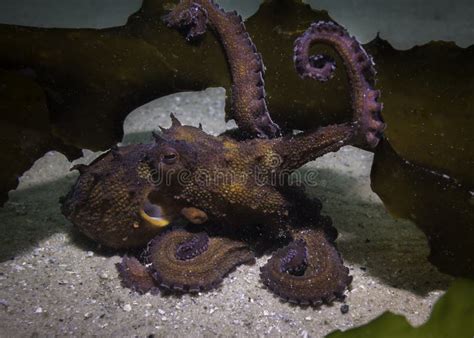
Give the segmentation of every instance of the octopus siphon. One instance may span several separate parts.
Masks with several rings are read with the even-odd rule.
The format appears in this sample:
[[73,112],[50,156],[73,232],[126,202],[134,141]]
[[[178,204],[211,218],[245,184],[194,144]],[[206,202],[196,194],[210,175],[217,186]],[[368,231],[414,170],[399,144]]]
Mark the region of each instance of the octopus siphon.
[[338,53],[344,65],[350,85],[353,114],[352,121],[297,133],[281,130],[272,120],[268,110],[264,85],[264,67],[262,59],[245,28],[242,18],[236,12],[226,12],[211,0],[182,0],[164,19],[169,29],[177,29],[190,41],[198,40],[209,28],[218,37],[227,58],[232,80],[232,100],[231,115],[238,127],[217,136],[206,134],[201,127],[184,126],[171,114],[172,126],[153,133],[154,142],[113,148],[88,165],[73,167],[81,173],[76,183],[63,201],[62,211],[71,222],[90,238],[111,248],[145,248],[141,255],[124,257],[117,268],[124,285],[140,293],[155,292],[165,289],[181,292],[196,292],[216,288],[225,276],[238,265],[255,262],[254,251],[262,244],[261,239],[279,248],[261,269],[261,280],[266,287],[284,300],[303,305],[317,305],[343,299],[345,291],[352,280],[335,245],[337,233],[329,217],[321,215],[321,201],[307,197],[301,187],[291,183],[292,173],[306,163],[346,145],[375,147],[381,138],[385,125],[381,116],[380,92],[374,89],[375,73],[373,61],[355,38],[350,36],[343,27],[333,22],[314,22],[294,43],[294,67],[301,77],[322,81],[331,80],[337,63],[327,55],[311,55],[310,48],[316,44],[327,44]]

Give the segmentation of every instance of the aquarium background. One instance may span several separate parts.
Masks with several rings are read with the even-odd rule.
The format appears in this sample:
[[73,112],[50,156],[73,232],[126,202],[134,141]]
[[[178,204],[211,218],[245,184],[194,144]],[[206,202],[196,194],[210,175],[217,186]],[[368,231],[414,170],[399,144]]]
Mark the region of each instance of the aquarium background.
[[[314,9],[326,9],[332,18],[343,25],[363,43],[368,42],[374,38],[378,32],[394,46],[398,49],[405,49],[417,44],[423,44],[433,40],[455,41],[459,46],[466,47],[472,44],[474,40],[474,28],[472,23],[474,16],[474,2],[467,0],[456,0],[452,1],[438,0],[399,0],[395,1],[363,0],[340,1],[326,0],[310,0],[305,2],[310,4]],[[82,28],[100,28],[117,26],[125,24],[128,16],[140,8],[142,2],[138,0],[14,0],[2,0],[0,4],[0,22],[4,23],[42,27]],[[237,10],[243,17],[247,17],[255,13],[259,6],[260,0],[221,0],[217,2],[227,10]]]

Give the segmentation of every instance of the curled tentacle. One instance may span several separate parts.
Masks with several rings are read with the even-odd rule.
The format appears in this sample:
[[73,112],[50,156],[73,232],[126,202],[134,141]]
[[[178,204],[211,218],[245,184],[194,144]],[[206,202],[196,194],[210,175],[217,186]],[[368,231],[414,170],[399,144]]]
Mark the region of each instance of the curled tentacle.
[[183,32],[187,40],[192,40],[203,34],[207,24],[215,32],[225,51],[228,61],[232,78],[232,114],[239,128],[250,137],[272,138],[280,134],[279,127],[272,120],[267,108],[264,85],[264,68],[263,61],[249,35],[246,31],[245,26],[240,15],[235,12],[226,12],[211,0],[183,0],[163,19],[167,25]]
[[146,267],[139,262],[136,258],[132,257],[124,256],[121,262],[116,265],[118,272],[124,286],[133,290],[141,294],[144,294],[150,291],[154,293],[158,290],[154,279]]
[[345,290],[352,280],[348,269],[344,266],[341,258],[333,243],[327,237],[323,228],[304,230],[295,235],[295,240],[285,247],[276,251],[268,261],[266,265],[261,268],[261,277],[264,284],[271,290],[285,300],[304,305],[309,304],[318,305],[331,302],[335,299],[342,299]]
[[280,271],[285,272],[291,275],[298,276],[302,276],[306,270],[308,266],[308,255],[306,246],[304,241],[299,240],[291,242],[286,249],[286,254],[281,258],[280,265]]
[[187,7],[180,8],[176,11],[174,11],[168,15],[164,17],[164,20],[167,25],[176,29],[182,32],[185,37],[187,41],[192,41],[198,38],[203,35],[206,31],[206,27],[208,23],[208,15],[207,10],[197,3],[189,3]]
[[198,233],[192,237],[188,240],[178,245],[176,249],[176,258],[179,260],[189,260],[196,257],[200,255],[208,249],[209,243],[209,236],[205,233]]
[[385,126],[381,116],[382,104],[378,102],[380,91],[374,89],[376,73],[372,59],[355,38],[350,36],[344,28],[332,22],[316,22],[300,37],[295,41],[294,52],[294,61],[297,72],[304,78],[308,77],[322,81],[330,79],[335,69],[334,62],[325,56],[316,56],[310,55],[310,47],[315,43],[323,43],[332,46],[340,55],[345,65],[350,83],[352,102],[354,113],[354,122],[364,140],[369,146],[374,147],[378,144]]
[[183,34],[187,41],[192,41],[197,39],[204,35],[207,29],[207,26],[209,22],[209,16],[207,10],[197,1],[181,1],[172,11],[163,17],[163,21],[168,27],[176,29]]
[[173,230],[159,236],[150,242],[148,260],[151,264],[152,274],[158,284],[164,288],[184,292],[195,292],[212,289],[218,286],[226,275],[237,266],[254,260],[253,254],[244,243],[221,237],[210,237],[204,233],[196,234],[183,230]]
[[[309,56],[308,63],[311,67],[312,72],[305,69],[301,69],[303,70],[298,69],[298,74],[308,74],[306,76],[317,80],[323,82],[330,80],[334,75],[336,68],[336,64],[333,59],[326,55],[319,54],[317,55],[313,55]],[[301,65],[298,66],[301,67]]]

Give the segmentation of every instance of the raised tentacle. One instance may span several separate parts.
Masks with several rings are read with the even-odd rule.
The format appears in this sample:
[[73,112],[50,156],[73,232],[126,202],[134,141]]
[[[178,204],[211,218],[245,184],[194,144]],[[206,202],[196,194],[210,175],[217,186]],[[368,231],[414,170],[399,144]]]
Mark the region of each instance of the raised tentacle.
[[157,286],[154,279],[146,267],[139,262],[135,257],[124,256],[121,262],[116,265],[120,277],[124,286],[133,290],[141,294],[144,294],[150,291],[154,293],[158,292]]
[[215,32],[225,51],[229,65],[232,78],[232,115],[240,129],[249,137],[271,138],[280,134],[279,128],[272,120],[267,108],[264,86],[264,67],[262,57],[257,51],[255,46],[246,30],[241,16],[234,12],[226,12],[211,0],[182,0],[164,19],[166,24],[183,32],[188,40],[192,40],[203,34],[207,25]]
[[341,258],[333,243],[328,237],[322,227],[317,229],[303,230],[294,235],[294,241],[285,247],[276,251],[261,270],[261,277],[263,282],[267,287],[284,300],[303,305],[329,303],[336,299],[343,299],[345,290],[352,280],[348,268],[344,266]]
[[354,125],[350,123],[341,124],[322,127],[314,131],[309,131],[295,135],[289,135],[273,140],[269,140],[272,144],[272,149],[275,155],[279,157],[279,167],[274,169],[282,171],[293,170],[297,169],[306,163],[315,159],[329,152],[335,152],[345,145],[352,144],[356,133]]
[[294,42],[294,61],[297,72],[304,78],[311,78],[323,81],[330,79],[335,69],[334,61],[325,56],[319,56],[310,55],[310,47],[317,42],[332,46],[341,57],[344,63],[350,83],[352,103],[354,114],[354,125],[356,130],[354,142],[361,142],[357,138],[363,137],[365,143],[374,148],[378,144],[385,126],[381,116],[382,104],[378,102],[380,91],[374,89],[376,72],[373,61],[356,39],[350,36],[344,28],[334,22],[317,22],[312,24],[308,30]]
[[253,254],[244,243],[236,241],[223,237],[210,237],[205,233],[195,234],[182,229],[170,231],[155,238],[149,245],[148,261],[151,265],[152,273],[157,283],[163,288],[183,292],[195,292],[207,290],[217,287],[225,276],[237,266],[244,263],[252,262],[254,258]]

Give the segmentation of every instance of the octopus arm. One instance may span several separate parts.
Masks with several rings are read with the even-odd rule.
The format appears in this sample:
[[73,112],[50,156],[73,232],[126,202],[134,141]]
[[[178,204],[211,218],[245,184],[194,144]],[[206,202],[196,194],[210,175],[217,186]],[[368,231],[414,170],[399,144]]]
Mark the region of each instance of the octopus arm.
[[342,299],[345,290],[352,280],[348,268],[344,266],[341,258],[332,241],[327,236],[323,228],[302,230],[294,236],[294,241],[285,247],[276,251],[261,270],[261,277],[264,284],[272,291],[286,301],[303,305],[319,305],[323,303],[329,303],[336,299]]
[[329,57],[322,55],[310,55],[310,47],[316,43],[322,43],[333,47],[342,58],[347,72],[351,88],[353,119],[351,123],[326,126],[299,134],[295,136],[291,135],[277,140],[272,140],[274,144],[274,150],[282,159],[282,169],[288,169],[293,170],[308,162],[327,153],[339,150],[342,146],[354,144],[362,146],[367,145],[372,148],[376,146],[381,138],[385,125],[381,116],[382,104],[378,102],[380,91],[373,89],[376,72],[371,58],[356,39],[350,36],[344,28],[332,22],[316,22],[300,37],[295,41],[294,54],[294,61],[296,70],[302,78],[310,78],[325,82],[331,78],[335,69],[335,64]]
[[124,256],[121,262],[116,265],[117,269],[119,273],[119,276],[122,281],[123,286],[131,289],[141,294],[144,294],[150,291],[154,293],[158,290],[154,280],[152,276],[146,267],[139,262],[135,257]]
[[205,233],[194,233],[181,229],[167,232],[152,240],[149,245],[148,260],[151,264],[152,274],[159,286],[166,289],[183,292],[195,292],[209,290],[218,286],[227,274],[240,264],[254,262],[254,255],[244,243],[223,237],[209,236]]
[[166,24],[183,32],[188,40],[192,40],[204,34],[208,25],[214,31],[225,51],[232,78],[232,115],[240,129],[247,137],[271,138],[280,134],[279,127],[273,122],[268,111],[264,86],[264,66],[262,58],[258,52],[247,31],[240,15],[235,12],[226,12],[211,0],[182,0],[164,19]]
[[354,118],[353,124],[356,132],[350,143],[361,143],[374,147],[378,144],[385,126],[381,116],[382,104],[378,102],[380,91],[374,89],[376,72],[373,61],[358,41],[347,32],[342,26],[332,22],[316,22],[311,25],[304,34],[294,41],[294,62],[296,70],[302,78],[310,78],[325,82],[332,77],[335,67],[333,60],[324,55],[310,55],[310,47],[317,43],[326,44],[334,48],[343,60],[351,88],[352,107]]
[[273,143],[272,149],[279,159],[279,170],[294,170],[300,167],[306,163],[315,159],[329,152],[334,152],[338,150],[343,146],[351,144],[355,134],[355,129],[352,123],[345,123],[318,128],[317,130],[288,136],[269,141]]

